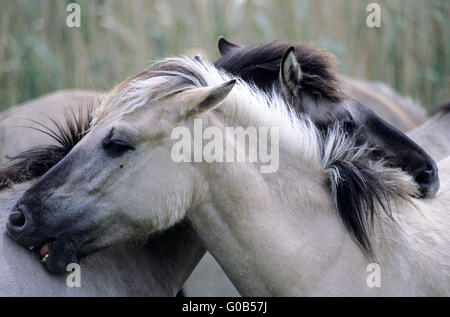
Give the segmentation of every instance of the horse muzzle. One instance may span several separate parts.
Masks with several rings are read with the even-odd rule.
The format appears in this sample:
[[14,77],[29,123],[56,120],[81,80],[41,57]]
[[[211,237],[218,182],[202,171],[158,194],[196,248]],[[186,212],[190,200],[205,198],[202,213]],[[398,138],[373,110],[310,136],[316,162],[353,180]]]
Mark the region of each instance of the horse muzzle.
[[74,263],[79,263],[72,240],[62,236],[49,238],[48,236],[44,236],[39,229],[37,219],[34,219],[29,209],[23,204],[17,204],[14,208],[8,218],[6,225],[8,235],[16,242],[26,247],[31,251],[37,253],[43,263],[50,272],[57,273],[65,273],[67,265]]
[[434,198],[438,192],[440,187],[440,182],[437,165],[433,162],[435,164],[427,164],[425,168],[417,173],[415,177],[415,180],[419,186],[420,193],[422,198]]

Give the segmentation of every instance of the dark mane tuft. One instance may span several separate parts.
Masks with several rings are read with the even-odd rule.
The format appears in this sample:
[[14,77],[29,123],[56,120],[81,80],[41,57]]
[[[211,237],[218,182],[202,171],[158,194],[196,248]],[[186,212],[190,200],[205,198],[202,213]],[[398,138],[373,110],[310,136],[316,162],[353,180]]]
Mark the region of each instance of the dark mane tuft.
[[55,127],[47,127],[38,122],[31,120],[39,127],[29,127],[47,135],[56,141],[56,145],[45,145],[29,149],[12,158],[6,167],[0,167],[0,190],[11,185],[34,179],[46,173],[49,169],[55,165],[70,152],[75,145],[82,139],[89,128],[92,117],[92,112],[93,106],[89,105],[85,111],[81,106],[78,110],[78,114],[73,111],[65,112],[65,123],[60,123],[53,119],[49,118]]
[[327,164],[326,168],[329,174],[331,190],[337,211],[344,225],[354,240],[361,248],[366,256],[372,260],[376,260],[372,239],[375,220],[379,220],[383,214],[389,219],[395,222],[392,211],[392,206],[402,203],[411,203],[410,196],[419,196],[417,185],[413,182],[399,169],[388,167],[384,161],[373,161],[368,158],[373,148],[368,148],[364,146],[347,147]]
[[357,163],[358,166],[342,161],[337,161],[334,165],[340,176],[340,181],[336,184],[334,184],[333,193],[335,197],[335,201],[338,212],[345,226],[368,257],[373,259],[374,253],[372,243],[370,237],[370,233],[373,229],[373,223],[376,216],[377,205],[380,205],[385,212],[390,216],[390,208],[384,203],[389,201],[384,191],[380,190],[381,186],[379,177],[369,168],[362,162]]
[[296,48],[294,52],[302,70],[303,78],[301,82],[301,86],[304,92],[316,97],[321,97],[329,100],[335,102],[341,101],[344,97],[342,92],[335,72],[336,64],[336,59],[332,54],[309,45],[293,45],[289,43],[277,42],[250,46],[236,47],[218,59],[214,64],[216,67],[221,68],[232,74],[240,76],[243,80],[253,82],[259,87],[266,91],[272,89],[273,85],[278,83],[281,59],[284,54],[292,45]]

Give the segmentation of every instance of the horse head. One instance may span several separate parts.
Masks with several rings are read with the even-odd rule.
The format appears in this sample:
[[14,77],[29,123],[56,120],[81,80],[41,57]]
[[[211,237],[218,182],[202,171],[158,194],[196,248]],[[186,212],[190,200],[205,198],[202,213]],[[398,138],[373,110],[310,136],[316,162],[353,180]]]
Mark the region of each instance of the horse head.
[[156,66],[119,84],[95,110],[89,129],[69,153],[32,185],[19,200],[8,218],[7,231],[12,238],[24,246],[39,248],[46,266],[52,272],[65,272],[67,264],[78,262],[80,257],[122,241],[144,242],[151,233],[161,231],[179,222],[188,208],[195,205],[198,184],[193,176],[194,170],[190,164],[177,164],[171,157],[172,140],[171,132],[175,126],[192,124],[190,118],[210,109],[222,101],[234,86],[234,81],[211,87],[205,87],[194,79],[188,79],[188,71],[180,76],[171,76],[176,70],[176,64],[169,62],[160,67]]

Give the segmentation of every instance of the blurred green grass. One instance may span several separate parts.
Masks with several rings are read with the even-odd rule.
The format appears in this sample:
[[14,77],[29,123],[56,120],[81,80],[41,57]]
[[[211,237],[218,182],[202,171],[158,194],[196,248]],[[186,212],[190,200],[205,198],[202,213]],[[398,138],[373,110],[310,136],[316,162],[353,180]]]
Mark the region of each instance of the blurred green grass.
[[[151,59],[200,50],[211,59],[217,58],[216,40],[219,35],[224,35],[231,40],[243,44],[279,39],[300,42],[307,42],[330,50],[339,57],[341,73],[363,79],[384,81],[405,95],[410,95],[421,103],[429,111],[450,98],[450,0],[377,0],[382,9],[382,28],[370,28],[366,27],[366,4],[375,1],[355,0],[174,0],[169,1],[147,0],[77,0],[0,0],[0,111],[29,99],[58,89],[71,88],[110,89],[114,84],[143,69]],[[72,2],[80,3],[82,13],[82,28],[71,28],[66,27],[66,5]]]

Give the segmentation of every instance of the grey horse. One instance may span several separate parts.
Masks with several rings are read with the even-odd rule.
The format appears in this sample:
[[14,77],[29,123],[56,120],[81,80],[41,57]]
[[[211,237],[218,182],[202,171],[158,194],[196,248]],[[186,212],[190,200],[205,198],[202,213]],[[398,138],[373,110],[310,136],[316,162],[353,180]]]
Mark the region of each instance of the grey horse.
[[425,149],[436,161],[440,161],[450,155],[450,138],[448,134],[450,131],[450,102],[444,106],[430,119],[420,126],[407,133],[407,135],[415,141]]

